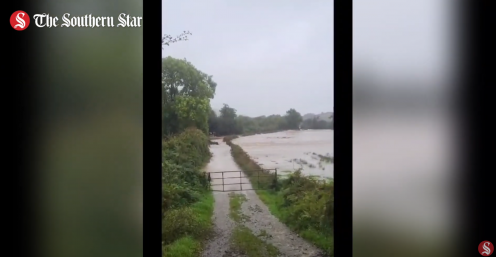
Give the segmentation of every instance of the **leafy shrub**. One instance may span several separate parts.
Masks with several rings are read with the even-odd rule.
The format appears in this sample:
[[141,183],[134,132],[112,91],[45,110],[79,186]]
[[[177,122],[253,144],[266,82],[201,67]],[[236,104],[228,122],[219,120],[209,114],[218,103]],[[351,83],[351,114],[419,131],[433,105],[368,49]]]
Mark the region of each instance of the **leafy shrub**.
[[182,238],[169,245],[163,245],[163,257],[189,257],[198,256],[201,250],[201,246],[199,242],[191,237],[190,236],[186,236]]
[[333,216],[333,183],[326,183],[325,185],[318,181],[302,175],[301,171],[297,171],[281,182],[282,189],[279,193],[284,200],[280,207],[288,209],[287,222],[289,222],[298,230],[313,229],[324,232],[331,235]]
[[205,174],[200,169],[207,163],[211,156],[209,149],[208,138],[203,132],[197,129],[191,128],[180,134],[168,137],[163,143],[162,182],[162,213],[163,217],[162,226],[162,239],[165,249],[180,249],[182,244],[177,245],[173,248],[170,244],[184,237],[188,237],[195,240],[201,238],[210,227],[210,221],[206,222],[198,217],[198,214],[193,211],[191,206],[207,195],[209,184],[208,180]]
[[192,211],[188,206],[183,208],[170,210],[165,213],[164,218],[162,224],[162,233],[163,243],[167,244],[176,240],[186,235],[192,235],[194,236],[197,230],[199,223],[194,215]]
[[163,213],[170,209],[179,208],[197,201],[201,195],[209,186],[207,178],[200,170],[205,163],[210,159],[211,155],[208,143],[208,137],[202,131],[195,129],[188,129],[184,132],[163,142],[162,184],[163,206]]

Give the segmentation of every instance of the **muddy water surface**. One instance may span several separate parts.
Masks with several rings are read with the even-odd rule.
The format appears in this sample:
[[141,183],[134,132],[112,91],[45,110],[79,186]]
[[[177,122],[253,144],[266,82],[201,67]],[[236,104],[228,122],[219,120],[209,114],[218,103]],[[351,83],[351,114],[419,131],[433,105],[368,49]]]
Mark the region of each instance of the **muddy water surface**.
[[237,138],[232,142],[242,147],[258,164],[264,168],[271,169],[275,168],[279,171],[292,171],[302,167],[303,174],[331,178],[333,177],[333,162],[328,160],[333,158],[333,130],[304,130],[300,131],[286,131],[268,134],[261,134]]

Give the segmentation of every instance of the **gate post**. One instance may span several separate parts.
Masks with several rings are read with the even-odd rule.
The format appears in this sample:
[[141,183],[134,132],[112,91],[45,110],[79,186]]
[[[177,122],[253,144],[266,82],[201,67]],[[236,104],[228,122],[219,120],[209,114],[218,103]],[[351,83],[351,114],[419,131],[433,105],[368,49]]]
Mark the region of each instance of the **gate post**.
[[275,170],[275,176],[273,185],[273,189],[276,190],[277,190],[278,178],[277,171],[277,167]]
[[222,179],[223,191],[224,193],[224,175],[223,177],[224,172],[222,172]]
[[258,170],[257,173],[257,190],[260,189],[259,182],[259,176],[260,170]]
[[240,169],[240,188],[242,192],[242,178],[241,180],[242,175],[242,171]]

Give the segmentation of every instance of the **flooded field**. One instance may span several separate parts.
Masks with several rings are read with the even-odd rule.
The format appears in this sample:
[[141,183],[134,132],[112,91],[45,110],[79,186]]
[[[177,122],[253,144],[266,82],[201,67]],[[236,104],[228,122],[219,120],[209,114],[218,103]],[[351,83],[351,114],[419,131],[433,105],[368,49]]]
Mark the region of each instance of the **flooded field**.
[[237,138],[233,142],[243,148],[251,157],[255,161],[264,168],[271,169],[278,168],[278,172],[291,171],[301,168],[303,173],[307,175],[331,178],[333,177],[333,130],[304,130],[300,131],[286,131],[268,134],[261,134]]

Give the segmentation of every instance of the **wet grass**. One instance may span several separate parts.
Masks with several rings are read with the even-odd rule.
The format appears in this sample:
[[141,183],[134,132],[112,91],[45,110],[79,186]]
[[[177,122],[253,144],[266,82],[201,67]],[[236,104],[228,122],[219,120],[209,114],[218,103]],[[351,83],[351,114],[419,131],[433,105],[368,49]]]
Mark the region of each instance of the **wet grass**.
[[186,236],[165,247],[164,248],[163,253],[164,251],[164,257],[181,257],[183,256],[188,257],[199,256],[199,254],[201,250],[201,244],[195,239],[189,236]]
[[289,218],[290,216],[290,210],[287,208],[281,208],[284,204],[284,199],[281,194],[268,191],[264,190],[258,190],[257,193],[259,197],[268,207],[271,213],[276,217],[282,222],[286,224],[292,230],[296,232],[303,238],[307,240],[326,252],[329,256],[333,256],[334,242],[333,236],[327,233],[324,233],[313,228],[306,228],[302,229],[298,228],[298,221],[291,222]]
[[236,223],[236,227],[233,231],[232,235],[231,240],[233,251],[249,257],[277,257],[279,254],[279,250],[272,245],[263,241],[261,237],[268,236],[266,231],[261,231],[260,235],[256,236],[253,234],[251,230],[241,224],[245,219],[246,221],[247,216],[243,215],[241,211],[241,206],[246,200],[245,196],[241,194],[229,193],[230,201],[230,216]]
[[272,245],[265,242],[261,239],[253,234],[251,230],[243,226],[239,226],[234,229],[232,239],[233,244],[236,246],[236,250],[240,253],[245,255],[249,257],[277,257],[279,254],[279,250]]
[[249,217],[241,212],[241,207],[242,203],[246,201],[246,199],[245,195],[241,194],[230,193],[229,195],[230,199],[230,215],[231,219],[237,223],[238,223],[249,220]]
[[214,198],[211,191],[209,192],[197,202],[193,204],[189,207],[195,220],[195,229],[197,233],[193,235],[189,235],[182,237],[170,244],[163,247],[163,257],[196,257],[200,255],[203,244],[212,230],[212,218],[214,206]]
[[192,205],[191,208],[192,209],[195,216],[199,222],[201,224],[206,227],[212,227],[212,218],[214,207],[214,198],[212,192],[207,192],[203,198],[198,202]]

